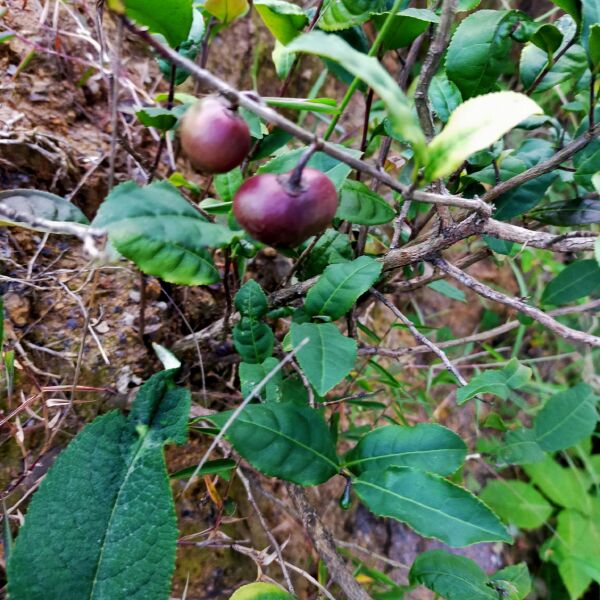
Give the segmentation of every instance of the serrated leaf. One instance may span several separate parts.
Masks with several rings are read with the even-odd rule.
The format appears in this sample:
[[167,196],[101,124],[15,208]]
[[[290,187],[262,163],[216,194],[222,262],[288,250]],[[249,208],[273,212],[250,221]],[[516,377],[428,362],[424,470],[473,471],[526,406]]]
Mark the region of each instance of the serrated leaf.
[[223,174],[219,174],[214,177],[214,183],[216,190],[223,202],[232,202],[235,194],[243,182],[243,175],[240,168],[236,167],[235,169]]
[[266,324],[251,317],[243,317],[234,328],[232,333],[233,337],[234,346],[244,362],[255,364],[262,363],[272,355],[274,343],[274,335],[270,327]]
[[357,344],[355,340],[342,335],[338,328],[330,323],[305,323],[301,324],[293,323],[291,327],[291,339],[295,348],[306,338],[310,339],[308,343],[299,350],[297,355],[300,366],[319,395],[323,396],[347,376],[354,366],[357,355]]
[[363,436],[355,448],[349,453],[345,465],[358,474],[368,470],[384,471],[389,466],[411,467],[445,476],[450,475],[459,469],[465,460],[467,447],[461,438],[449,429],[436,424],[419,423],[413,427],[390,425],[379,428]]
[[[226,437],[238,452],[256,468],[266,475],[279,478],[305,486],[317,485],[326,481],[338,472],[339,468],[334,444],[328,427],[322,415],[308,406],[302,406],[292,402],[247,406],[240,415],[227,430]],[[210,420],[221,426],[226,422],[231,413],[227,412],[211,415]]]
[[530,381],[532,373],[531,369],[519,363],[517,359],[512,359],[502,370],[488,370],[477,375],[470,380],[467,385],[457,390],[456,400],[459,405],[480,394],[491,394],[499,397],[504,400],[508,399],[512,390],[520,389]]
[[442,550],[430,550],[419,555],[414,562],[409,573],[409,579],[412,584],[421,584],[447,600],[497,600],[498,596],[491,588],[486,585],[488,579],[484,571],[472,560],[466,557],[452,554]]
[[[516,590],[517,593],[514,600],[524,600],[531,591],[532,585],[531,579],[528,568],[526,563],[519,563],[519,564],[506,567],[496,572],[490,579],[492,586],[496,582],[508,582],[512,584]],[[510,596],[507,600],[513,600]]]
[[312,251],[306,260],[301,270],[303,278],[308,278],[322,273],[329,264],[335,264],[352,260],[354,255],[349,240],[348,235],[340,233],[333,229],[328,229],[317,242]]
[[387,223],[393,219],[396,213],[392,207],[380,196],[371,190],[363,183],[355,180],[346,180],[342,187],[340,195],[340,203],[336,215],[337,218],[354,223],[366,225],[374,225]]
[[225,24],[229,24],[236,19],[246,14],[249,8],[248,0],[205,0],[204,5],[205,10]]
[[177,534],[175,511],[164,460],[163,445],[170,442],[183,443],[187,437],[187,422],[190,404],[189,392],[174,385],[171,371],[164,371],[154,376],[140,389],[128,419],[116,411],[103,415],[84,428],[56,460],[30,504],[8,566],[9,592],[13,600],[109,599],[114,600],[167,600],[174,568]]
[[266,314],[268,310],[268,300],[266,295],[259,284],[254,280],[250,279],[239,290],[234,298],[234,302],[237,309],[242,315],[248,317],[259,318]]
[[536,416],[533,423],[537,442],[542,449],[551,452],[568,448],[578,443],[593,433],[598,418],[596,407],[599,398],[595,395],[593,389],[585,383],[580,383],[572,388],[554,395],[546,403],[542,409]]
[[258,582],[257,582],[240,587],[230,596],[230,600],[294,600],[294,597],[289,594],[279,587],[273,584]]
[[276,39],[282,44],[287,44],[299,34],[308,22],[308,17],[301,7],[286,1],[280,0],[255,0],[253,4],[266,26]]
[[[315,152],[308,161],[307,166],[324,172],[332,181],[338,190],[342,185],[351,171],[351,167],[321,152]],[[307,148],[303,147],[285,153],[280,155],[259,167],[257,173],[286,173],[292,170],[297,164],[302,155],[306,152]],[[350,154],[356,158],[362,154],[360,151],[339,146],[339,148]]]
[[171,0],[167,3],[162,0],[122,0],[127,16],[138,23],[147,26],[151,32],[163,35],[174,49],[187,39],[192,25],[193,17],[192,0]]
[[586,296],[590,294],[600,287],[600,267],[594,259],[576,261],[565,268],[546,287],[542,295],[541,302],[546,305],[562,305]]
[[516,430],[507,432],[504,438],[502,446],[498,450],[496,454],[496,462],[498,466],[503,466],[513,464],[526,464],[544,461],[545,455],[543,451],[537,443],[535,433],[530,429],[518,429]]
[[489,481],[479,497],[485,502],[507,523],[513,524],[523,529],[535,529],[544,524],[553,512],[553,506],[532,486],[522,481],[498,479]]
[[[273,357],[269,357],[261,364],[254,364],[241,362],[239,366],[239,375],[242,394],[245,397],[251,394],[254,390],[278,364],[278,360]],[[279,370],[263,388],[260,394],[261,398],[267,402],[277,402],[281,401],[281,392],[280,388],[282,381],[282,376]]]
[[447,78],[445,74],[439,73],[432,79],[428,92],[428,95],[434,112],[443,123],[447,123],[452,112],[462,103],[462,97],[460,91],[456,85]]
[[391,76],[374,57],[369,57],[355,50],[340,37],[333,35],[328,35],[322,32],[314,31],[302,35],[291,42],[287,47],[289,52],[305,52],[338,62],[348,71],[370,86],[385,104],[394,129],[398,134],[411,143],[416,155],[424,162],[426,152],[425,145],[425,137],[421,129],[408,99]]
[[494,89],[499,77],[508,64],[512,42],[510,35],[514,26],[519,18],[519,11],[479,10],[463,20],[457,29],[448,48],[446,59],[446,71],[448,78],[456,84],[465,100],[474,96],[487,93]]
[[425,171],[425,180],[431,181],[445,176],[453,172],[472,154],[489,146],[524,119],[534,114],[543,114],[542,109],[532,100],[523,94],[507,91],[488,94],[470,99],[459,106],[452,114],[444,130],[432,140],[428,148],[429,159]]
[[376,515],[391,517],[406,523],[418,533],[426,537],[433,537],[453,547],[460,547],[484,541],[503,541],[508,542],[512,540],[495,514],[482,502],[466,490],[436,475],[404,467],[391,467],[382,472],[376,471],[367,471],[354,481],[354,490],[367,507]]
[[185,285],[205,285],[219,281],[219,275],[206,248],[224,246],[232,241],[235,234],[223,226],[206,221],[181,195],[176,188],[166,182],[158,182],[141,188],[131,181],[115,187],[102,204],[93,222],[94,227],[107,228],[110,241],[121,254],[136,263],[143,272],[160,277],[167,282]]
[[369,256],[361,256],[353,261],[328,266],[315,285],[311,287],[306,297],[304,308],[310,316],[325,315],[334,320],[340,318],[350,310],[358,298],[363,294],[377,281],[382,269],[382,264]]
[[[72,222],[84,224],[89,224],[88,218],[73,204],[61,197],[47,192],[31,189],[14,189],[0,192],[0,205],[4,206],[24,215],[57,222]],[[15,222],[7,221],[5,217],[0,217],[4,225],[13,225],[38,231],[45,231],[41,226],[33,226],[26,222],[21,221]]]

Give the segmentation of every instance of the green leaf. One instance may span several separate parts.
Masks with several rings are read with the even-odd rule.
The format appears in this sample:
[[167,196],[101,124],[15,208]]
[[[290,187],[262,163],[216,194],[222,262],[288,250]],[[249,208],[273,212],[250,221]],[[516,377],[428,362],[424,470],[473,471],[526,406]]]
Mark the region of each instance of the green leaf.
[[463,20],[457,29],[449,46],[446,57],[446,70],[448,78],[456,84],[465,99],[492,91],[495,87],[499,77],[509,64],[512,41],[510,36],[513,28],[519,19],[519,11],[479,10]]
[[563,40],[563,34],[557,27],[548,23],[540,26],[534,33],[531,38],[531,42],[546,53],[550,58],[560,47]]
[[505,522],[513,524],[523,529],[534,529],[543,525],[553,512],[553,507],[534,487],[524,482],[516,480],[491,480],[480,494],[480,498],[490,506]]
[[[599,58],[597,53],[600,48],[596,48],[596,44],[600,41],[597,36],[600,35],[598,29],[600,22],[600,2],[597,0],[582,0],[582,18],[581,37],[582,43],[588,54],[590,66],[595,67]],[[592,34],[595,28],[597,34]],[[592,44],[592,37],[596,38]]]
[[423,161],[425,157],[425,137],[420,127],[411,105],[407,98],[393,78],[374,57],[369,57],[355,50],[340,37],[333,35],[328,35],[322,32],[315,31],[301,35],[290,43],[287,47],[289,52],[305,52],[327,58],[339,63],[348,71],[370,86],[385,104],[394,129],[400,135],[412,144],[416,155]]
[[546,305],[562,305],[586,296],[590,294],[600,287],[600,267],[594,259],[580,260],[572,263],[562,270],[560,274],[547,285],[542,295],[541,302]]
[[[516,590],[516,595],[514,596],[514,600],[523,600],[528,596],[531,591],[532,585],[531,579],[528,568],[526,563],[519,563],[519,564],[506,567],[498,571],[490,577],[490,582],[493,586],[495,582],[509,582]],[[513,600],[513,598],[510,597],[506,600]]]
[[600,237],[596,240],[595,245],[595,257],[598,264],[600,267]]
[[[273,357],[269,357],[261,364],[254,364],[241,362],[239,366],[239,373],[242,395],[245,397],[249,396],[253,391],[278,364],[278,360]],[[278,371],[269,381],[261,391],[260,396],[265,402],[277,402],[281,401],[281,371]]]
[[205,10],[225,24],[229,24],[236,19],[246,14],[249,8],[248,0],[205,0],[204,5]]
[[348,28],[365,23],[370,17],[372,12],[376,10],[385,10],[387,6],[386,0],[330,0],[323,8],[319,22],[319,27],[324,30],[329,31],[336,31]]
[[591,387],[583,382],[574,387],[551,397],[534,419],[534,426],[537,442],[543,450],[551,452],[568,448],[578,443],[593,433],[597,420],[596,406],[598,399]]
[[205,462],[201,469],[197,471],[197,466],[193,465],[175,472],[169,475],[170,480],[189,479],[192,475],[199,477],[206,475],[217,474],[229,472],[237,467],[237,462],[232,459],[217,459]]
[[348,235],[340,233],[332,229],[328,229],[317,242],[306,260],[301,270],[303,278],[308,278],[321,274],[328,265],[351,261],[354,255],[349,240]]
[[[89,224],[88,218],[73,204],[61,197],[44,191],[23,189],[0,191],[0,205],[27,216],[35,217],[51,221],[64,222],[74,222],[84,224]],[[34,226],[21,222],[12,222],[4,220],[0,224],[7,225],[14,225],[38,231],[45,231],[42,227]]]
[[378,280],[383,264],[370,257],[362,256],[351,262],[335,264],[327,267],[318,281],[309,291],[306,297],[304,308],[310,316],[325,315],[334,320],[340,318],[350,310],[358,298],[368,290]]
[[427,285],[427,287],[448,298],[458,301],[466,303],[467,301],[465,293],[461,290],[456,287],[445,280],[439,280],[431,283]]
[[519,363],[517,359],[512,359],[502,370],[487,370],[471,378],[467,385],[457,390],[456,400],[459,405],[480,394],[491,394],[499,397],[504,400],[508,399],[512,390],[520,389],[530,381],[532,373],[531,369]]
[[580,22],[581,18],[581,0],[551,0],[555,5],[559,7],[573,18],[576,22]]
[[451,430],[436,424],[419,423],[413,427],[390,425],[379,428],[363,436],[357,445],[349,454],[344,466],[349,467],[358,474],[368,470],[382,471],[391,466],[409,467],[446,476],[451,475],[461,467],[465,459],[467,448],[462,439]]
[[438,73],[432,80],[428,92],[429,98],[434,112],[443,123],[447,123],[451,114],[462,102],[462,97],[460,91],[457,86],[442,73]]
[[193,17],[192,0],[171,0],[167,3],[163,0],[122,0],[127,16],[136,22],[149,28],[151,32],[163,35],[171,47],[175,48],[187,39],[192,25]]
[[484,541],[501,541],[510,542],[511,538],[499,520],[486,505],[466,490],[436,475],[404,467],[392,467],[383,472],[375,471],[367,471],[354,481],[355,492],[375,515],[391,517],[406,523],[418,533],[426,537],[433,537],[453,547],[460,547]]
[[148,127],[152,127],[161,131],[167,131],[174,128],[178,120],[177,115],[171,110],[158,107],[145,107],[135,112],[139,122]]
[[140,389],[128,418],[115,411],[103,415],[84,428],[60,455],[46,476],[30,504],[8,565],[9,592],[12,600],[63,600],[68,599],[159,600],[168,598],[174,566],[177,536],[176,516],[164,460],[163,445],[170,442],[183,443],[187,437],[187,422],[190,405],[190,393],[172,382],[173,371],[163,371],[154,376]]
[[309,323],[298,324],[292,322],[291,331],[291,337],[294,347],[298,346],[306,337],[310,341],[298,351],[298,361],[302,369],[319,395],[323,396],[347,376],[354,366],[357,355],[357,344],[355,340],[342,335],[337,327],[330,323],[323,323],[319,324]]
[[595,224],[600,223],[600,202],[593,199],[573,199],[575,200],[561,201],[547,203],[538,209],[529,213],[529,216],[545,224],[565,226]]
[[447,600],[498,600],[498,596],[487,584],[487,577],[484,571],[472,560],[466,557],[452,554],[442,550],[430,550],[419,555],[413,564],[409,573],[409,579],[412,584],[421,584]]
[[588,155],[582,160],[577,160],[578,155],[573,159],[577,169],[574,178],[575,182],[587,188],[592,188],[592,178],[597,173],[600,162],[600,148],[598,148],[598,142],[595,144],[590,144],[586,150],[595,147],[596,149]]
[[243,175],[240,168],[236,167],[235,169],[223,174],[219,174],[214,177],[214,185],[221,199],[225,202],[232,202],[236,192],[243,182]]
[[244,362],[255,364],[262,363],[272,355],[274,343],[274,335],[270,327],[266,324],[257,320],[252,317],[243,317],[234,328],[232,333],[233,337],[234,346]]
[[428,148],[429,160],[425,170],[425,180],[432,181],[452,173],[473,153],[485,149],[526,118],[532,115],[543,113],[542,109],[532,100],[523,94],[506,91],[478,96],[463,103],[453,112],[444,130],[432,140]]
[[[328,427],[322,415],[308,406],[302,406],[292,402],[276,404],[248,405],[227,431],[226,437],[233,445],[237,452],[247,460],[257,469],[268,476],[276,477],[305,486],[317,485],[326,481],[338,472],[339,468],[334,444]],[[210,420],[222,427],[232,413],[226,412],[210,416]]]
[[551,456],[547,455],[543,461],[533,464],[528,464],[523,467],[530,479],[542,492],[547,498],[557,505],[578,510],[589,515],[592,508],[591,497],[586,493],[592,483],[588,474],[579,469],[563,467],[554,461]]
[[354,180],[346,180],[342,187],[340,195],[340,203],[336,215],[337,218],[354,223],[366,225],[374,225],[388,223],[395,217],[395,211],[381,196],[370,190],[364,183]]
[[458,0],[457,5],[456,11],[457,13],[470,11],[476,8],[481,2],[481,0]]
[[[306,165],[324,172],[332,181],[337,189],[340,188],[351,171],[351,167],[321,152],[315,152]],[[307,148],[303,147],[280,155],[261,166],[257,172],[260,173],[285,173],[291,171],[297,164],[302,155],[306,152]],[[349,149],[342,146],[337,146],[356,158],[362,154],[359,150]]]
[[[383,48],[387,51],[410,46],[415,39],[424,32],[430,25],[439,23],[439,18],[436,13],[428,9],[412,8],[408,8],[397,13],[391,20],[391,24],[389,29],[383,40]],[[372,14],[372,20],[378,29],[382,28],[388,16],[388,12],[381,14]]]
[[514,464],[526,464],[544,461],[545,455],[543,451],[537,443],[535,432],[530,429],[518,429],[516,430],[507,432],[504,438],[502,446],[498,450],[496,454],[496,462],[498,466],[502,466]]
[[234,302],[237,309],[243,316],[255,318],[259,318],[266,314],[268,310],[268,300],[266,295],[259,284],[254,280],[250,279],[240,288],[234,299]]
[[132,182],[127,182],[115,187],[102,204],[93,222],[93,226],[107,228],[110,241],[121,254],[136,263],[143,272],[160,277],[167,282],[185,285],[205,285],[219,281],[219,275],[206,248],[223,246],[231,242],[235,234],[223,226],[206,221],[181,195],[176,188],[166,182],[159,182],[140,188]]
[[595,71],[597,71],[600,64],[600,23],[594,23],[589,27],[588,50],[588,54],[590,61],[591,68]]
[[301,111],[305,111],[321,113],[335,114],[339,112],[336,100],[328,98],[306,98],[308,99],[298,98],[268,97],[263,96],[262,99],[267,105],[277,107]]
[[230,600],[294,600],[294,597],[289,594],[277,585],[259,582],[255,582],[241,587],[230,596]]
[[280,0],[254,0],[254,6],[269,30],[278,41],[283,44],[287,44],[296,37],[308,23],[308,17],[301,7],[286,1]]

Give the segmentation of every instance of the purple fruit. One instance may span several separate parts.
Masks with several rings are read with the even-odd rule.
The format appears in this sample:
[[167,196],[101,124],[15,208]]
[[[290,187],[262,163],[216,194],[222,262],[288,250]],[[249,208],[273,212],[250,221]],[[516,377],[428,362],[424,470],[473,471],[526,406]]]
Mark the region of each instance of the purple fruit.
[[209,96],[198,102],[187,110],[183,119],[181,127],[181,144],[185,153],[196,168],[205,173],[225,173],[240,165],[249,152],[251,145],[251,138],[248,126],[242,117],[228,107],[225,100],[215,96]]
[[336,212],[338,204],[337,190],[331,180],[323,172],[310,168],[304,168],[299,184],[295,185],[290,181],[291,174],[279,175],[266,173],[255,176],[247,180],[236,193],[233,206],[234,214],[238,222],[252,237],[261,242],[272,246],[295,247],[307,239],[324,231],[331,223]]

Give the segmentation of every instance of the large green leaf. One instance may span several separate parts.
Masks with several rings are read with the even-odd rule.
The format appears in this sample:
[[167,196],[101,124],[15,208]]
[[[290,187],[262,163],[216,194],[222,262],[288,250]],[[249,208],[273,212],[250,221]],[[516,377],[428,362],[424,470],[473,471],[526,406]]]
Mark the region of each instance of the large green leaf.
[[[582,20],[581,37],[582,43],[587,52],[590,66],[596,66],[598,58],[597,53],[592,43],[592,37],[596,38],[598,34],[597,28],[600,23],[600,2],[597,0],[582,0]],[[592,28],[596,29],[596,33],[593,35]]]
[[465,460],[467,448],[462,439],[451,430],[437,424],[421,423],[411,427],[390,425],[379,428],[363,436],[355,448],[349,453],[345,465],[358,474],[368,470],[384,471],[389,466],[410,467],[445,476],[450,475],[460,468]]
[[[335,448],[329,429],[322,415],[314,409],[291,402],[277,404],[253,405],[247,406],[226,432],[226,437],[238,452],[256,468],[266,475],[276,477],[305,486],[319,485],[337,473],[339,469]],[[224,412],[210,417],[218,426],[222,426],[230,416],[231,412]]]
[[534,419],[534,428],[537,443],[544,451],[555,451],[568,448],[578,443],[594,432],[598,417],[596,407],[598,399],[591,387],[583,382],[572,388],[551,397]]
[[267,27],[276,39],[283,44],[287,44],[299,34],[308,22],[308,17],[301,7],[286,1],[280,0],[255,0],[253,4],[259,14]]
[[272,355],[274,343],[274,335],[271,329],[267,324],[252,317],[242,317],[234,328],[232,333],[235,348],[240,355],[243,361],[253,364],[260,364]]
[[549,518],[553,511],[552,505],[531,485],[518,480],[491,480],[480,494],[480,498],[490,506],[505,522],[513,524],[523,529],[534,529],[540,527]]
[[447,123],[451,114],[462,102],[462,97],[460,91],[457,86],[442,73],[438,73],[432,80],[428,92],[429,99],[433,110],[437,116],[443,123]]
[[[14,189],[0,192],[0,205],[24,215],[50,221],[67,222],[74,222],[84,224],[89,224],[88,218],[73,204],[61,197],[47,192],[31,189]],[[8,221],[1,216],[2,224],[13,224],[30,229],[44,231],[43,227],[33,226],[20,221],[16,222]]]
[[[390,26],[383,40],[383,48],[387,51],[410,46],[414,40],[433,24],[439,23],[439,17],[432,10],[417,8],[409,8],[400,11],[392,18]],[[378,28],[382,28],[388,16],[387,12],[382,14],[372,14],[372,20]]]
[[268,310],[268,300],[266,294],[258,283],[255,280],[251,279],[241,286],[234,299],[235,306],[242,315],[248,317],[259,318],[266,314]]
[[382,473],[378,471],[367,471],[354,481],[354,490],[370,510],[377,515],[391,517],[406,523],[421,535],[436,538],[453,547],[460,547],[484,541],[512,541],[496,515],[482,502],[466,490],[436,475],[405,467],[391,467]]
[[551,0],[555,5],[559,7],[572,17],[575,21],[579,22],[581,19],[581,0]]
[[543,461],[532,464],[527,464],[522,467],[532,481],[543,493],[549,499],[557,505],[578,510],[583,513],[589,514],[592,509],[592,498],[586,493],[593,482],[585,471],[576,468],[562,467],[547,454]]
[[498,140],[507,132],[529,116],[543,113],[542,109],[532,100],[523,94],[507,91],[478,96],[463,103],[452,113],[444,130],[431,141],[428,151],[428,163],[425,170],[425,181],[431,181],[443,177],[455,171],[472,154],[489,146]]
[[560,274],[549,283],[544,290],[541,300],[543,304],[559,305],[568,303],[588,295],[596,290],[600,287],[600,267],[593,258],[586,260],[580,260],[572,263],[562,270]]
[[340,233],[333,229],[328,229],[317,242],[305,262],[301,270],[302,278],[309,278],[321,274],[328,265],[343,262],[347,262],[353,259],[354,255],[349,239],[348,235]]
[[345,29],[365,23],[370,17],[372,12],[378,10],[384,10],[388,7],[386,0],[329,0],[324,6],[321,17],[319,20],[319,27],[327,31],[335,31]]
[[330,323],[305,323],[301,324],[293,323],[291,327],[291,336],[293,345],[297,346],[306,338],[310,339],[308,343],[299,350],[297,355],[300,366],[318,393],[323,396],[347,376],[354,366],[357,355],[357,344],[355,340],[342,335],[338,328]]
[[566,201],[559,201],[545,204],[541,207],[529,213],[529,216],[545,224],[564,226],[595,224],[600,223],[600,201],[592,199],[575,199]]
[[204,285],[219,281],[219,275],[206,248],[226,245],[231,242],[235,234],[223,226],[206,221],[181,195],[176,188],[166,182],[158,182],[141,188],[132,182],[127,182],[115,187],[102,204],[93,223],[94,227],[106,228],[111,242],[121,254],[136,263],[143,272],[160,277],[167,282],[186,285]]
[[322,32],[315,31],[301,35],[290,43],[287,47],[290,52],[305,52],[323,57],[338,62],[348,71],[369,85],[383,101],[386,107],[394,129],[402,137],[412,143],[415,154],[423,161],[425,157],[425,137],[420,127],[417,119],[407,98],[393,78],[383,67],[376,58],[370,57],[355,50],[346,42],[336,35],[329,35]]
[[498,466],[503,466],[513,464],[526,464],[539,462],[544,460],[545,454],[536,441],[536,437],[535,432],[531,429],[525,428],[507,432],[505,436],[502,444],[498,449],[495,458]]
[[[308,161],[307,166],[324,172],[332,181],[338,190],[342,185],[351,171],[351,167],[324,153],[320,152],[315,152]],[[258,169],[258,173],[285,173],[294,169],[302,155],[306,152],[307,148],[300,148],[281,154],[263,165]],[[339,148],[356,158],[362,154],[360,151],[339,146]]]
[[496,592],[486,585],[488,579],[484,571],[472,560],[466,557],[452,554],[442,550],[430,550],[419,555],[412,566],[409,575],[410,583],[423,585],[442,597],[446,600],[499,600]]
[[511,391],[519,389],[526,385],[531,380],[532,370],[518,362],[516,359],[512,359],[502,370],[488,370],[471,378],[467,385],[457,390],[456,400],[459,405],[480,394],[491,394],[506,400],[510,397]]
[[174,48],[186,40],[191,29],[193,18],[192,0],[171,0],[167,3],[163,0],[116,0],[115,5],[123,2],[127,16],[138,23],[148,27],[151,32],[164,35],[170,45]]
[[492,91],[496,85],[500,75],[508,65],[512,41],[510,35],[519,18],[518,11],[479,10],[462,21],[455,33],[449,46],[446,57],[446,71],[449,79],[457,85],[464,99]]
[[32,500],[8,565],[9,593],[12,600],[101,600],[168,600],[174,567],[177,535],[176,517],[163,454],[164,443],[185,443],[190,402],[189,392],[174,385],[171,371],[164,371],[152,377],[139,391],[128,419],[116,410],[100,417],[84,428],[57,459]]
[[293,600],[295,598],[276,585],[267,583],[256,582],[241,587],[230,596],[230,600]]
[[317,315],[328,316],[335,320],[341,317],[349,311],[359,297],[363,294],[378,280],[383,264],[368,256],[361,256],[353,261],[346,263],[340,263],[328,266],[318,281],[308,292],[304,306],[307,313],[312,316]]
[[359,181],[353,180],[346,180],[342,187],[340,195],[340,203],[336,215],[337,218],[354,223],[368,225],[374,225],[387,223],[393,219],[396,213],[392,207],[380,196],[369,189],[366,185]]

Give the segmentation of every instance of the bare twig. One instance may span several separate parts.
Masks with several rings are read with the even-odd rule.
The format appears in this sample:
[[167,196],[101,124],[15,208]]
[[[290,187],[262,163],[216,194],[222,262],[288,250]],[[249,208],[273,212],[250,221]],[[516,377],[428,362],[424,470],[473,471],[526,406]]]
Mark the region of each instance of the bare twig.
[[440,258],[435,258],[432,262],[439,268],[450,276],[471,289],[481,296],[510,307],[534,319],[554,333],[570,341],[579,342],[592,347],[600,347],[600,338],[565,326],[546,313],[537,308],[531,306],[519,299],[510,297],[489,287],[473,278],[465,272]]

